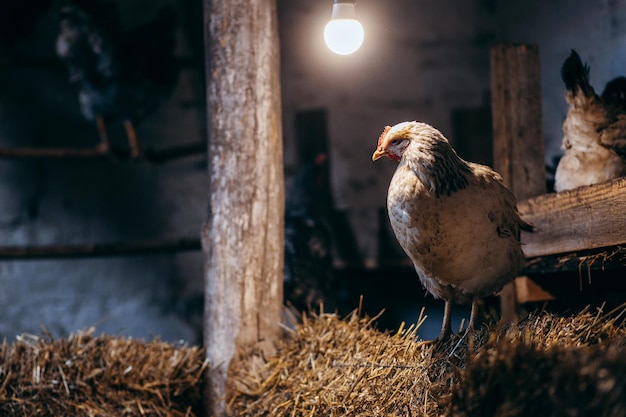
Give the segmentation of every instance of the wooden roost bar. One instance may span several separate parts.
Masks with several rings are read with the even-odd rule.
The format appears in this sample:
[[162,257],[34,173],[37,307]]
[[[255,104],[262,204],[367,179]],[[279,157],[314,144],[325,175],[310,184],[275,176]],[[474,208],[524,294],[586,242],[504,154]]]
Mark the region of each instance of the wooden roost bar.
[[[539,274],[567,270],[576,270],[600,249],[611,255],[601,257],[600,268],[606,262],[612,262],[612,266],[624,268],[626,257],[621,246],[626,244],[626,215],[622,209],[626,204],[626,178],[620,178],[604,183],[553,194],[545,194],[544,141],[542,130],[540,69],[539,48],[535,45],[498,45],[493,48],[491,53],[494,166],[502,175],[506,183],[518,197],[520,214],[537,228],[534,233],[522,232],[522,244],[528,260],[525,272]],[[513,319],[518,303],[526,301],[538,301],[549,296],[525,277],[521,277],[504,289],[501,295],[502,314],[505,319]]]

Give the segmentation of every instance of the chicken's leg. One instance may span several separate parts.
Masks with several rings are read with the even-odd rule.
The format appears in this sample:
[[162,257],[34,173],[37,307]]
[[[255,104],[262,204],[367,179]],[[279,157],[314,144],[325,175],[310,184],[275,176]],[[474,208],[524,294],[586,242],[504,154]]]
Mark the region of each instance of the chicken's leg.
[[478,297],[474,297],[472,301],[471,307],[471,311],[468,325],[464,334],[467,339],[468,347],[470,351],[474,351],[474,340],[472,336],[475,329],[482,300]]
[[107,153],[110,149],[110,144],[106,130],[104,119],[101,115],[96,115],[96,124],[98,132],[100,138],[100,142],[97,147],[101,151]]
[[124,123],[130,147],[131,155],[132,158],[138,158],[141,154],[141,150],[140,146],[133,123],[129,120],[125,120]]
[[452,303],[446,299],[444,307],[444,314],[443,319],[442,326],[438,340],[440,342],[444,341],[450,337],[451,333],[451,323]]
[[418,346],[427,346],[436,345],[447,340],[451,335],[451,321],[452,303],[449,301],[445,301],[444,309],[444,313],[441,331],[440,330],[440,334],[437,338],[430,340],[426,340],[419,343]]
[[474,297],[472,301],[471,308],[470,318],[466,332],[468,333],[473,330],[474,330],[476,324],[481,302],[480,298],[476,297]]

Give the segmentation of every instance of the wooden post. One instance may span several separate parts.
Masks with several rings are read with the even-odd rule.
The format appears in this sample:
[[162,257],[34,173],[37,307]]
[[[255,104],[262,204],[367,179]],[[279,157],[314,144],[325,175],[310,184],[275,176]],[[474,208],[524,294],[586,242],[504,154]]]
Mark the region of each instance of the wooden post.
[[209,203],[207,220],[202,229],[202,243],[205,260],[205,312],[204,339],[209,366],[206,400],[208,416],[225,416],[229,370],[245,352],[255,349],[262,355],[272,354],[279,336],[282,313],[282,290],[284,213],[284,192],[279,64],[279,48],[276,0],[204,0],[204,12],[207,72]]
[[[544,143],[542,122],[540,58],[538,45],[497,45],[491,49],[491,79],[493,130],[494,167],[503,177],[506,184],[514,193],[518,200],[531,198],[546,192],[546,182],[544,156]],[[505,321],[515,319],[517,305],[514,285],[510,284],[503,289],[501,297],[502,316]]]

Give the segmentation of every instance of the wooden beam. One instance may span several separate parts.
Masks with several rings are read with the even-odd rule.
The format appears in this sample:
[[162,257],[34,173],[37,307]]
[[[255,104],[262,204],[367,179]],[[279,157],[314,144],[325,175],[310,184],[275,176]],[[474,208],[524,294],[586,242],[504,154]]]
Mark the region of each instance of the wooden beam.
[[48,245],[26,246],[6,246],[0,247],[0,260],[54,259],[80,258],[114,256],[135,255],[141,255],[157,253],[169,253],[173,252],[201,250],[200,238],[179,238],[181,239],[143,241],[112,243],[93,243],[69,245]]
[[[505,183],[519,199],[525,199],[545,193],[544,145],[543,140],[539,48],[535,45],[497,45],[490,50],[493,133],[494,168],[502,175]],[[503,319],[511,321],[516,317],[516,297],[514,284],[509,284],[501,291],[501,311]]]
[[228,375],[244,356],[254,350],[260,357],[272,355],[280,336],[283,305],[282,283],[283,279],[284,196],[282,128],[280,90],[280,65],[276,0],[204,0],[206,78],[207,82],[209,199],[208,215],[201,234],[204,256],[205,294],[204,339],[209,365],[206,396],[207,415],[217,417],[226,416],[226,397],[230,389]]
[[0,147],[0,158],[11,159],[76,159],[107,158],[115,160],[126,160],[130,159],[141,160],[156,164],[167,162],[176,159],[199,154],[206,156],[207,143],[203,141],[184,143],[156,149],[146,149],[141,156],[135,158],[131,157],[129,150],[115,148],[111,149],[107,149],[101,146],[96,146],[88,148],[80,148],[60,147],[56,148],[20,147]]
[[0,158],[13,159],[28,159],[32,158],[51,159],[76,158],[102,158],[111,157],[111,152],[103,147],[95,146],[96,147],[84,148],[43,148],[21,147],[4,147],[0,148]]
[[539,48],[537,45],[496,45],[491,50],[491,79],[493,132],[494,169],[503,176],[505,183],[514,193],[518,200],[534,197],[546,193],[546,180],[544,156],[544,147],[541,94],[541,82]]
[[519,202],[518,207],[523,217],[534,224],[536,228],[536,233],[522,233],[522,240],[524,251],[527,257],[536,257],[626,244],[626,211],[622,208],[626,207],[626,178],[618,178],[606,183],[583,187],[554,194],[547,194]]
[[528,259],[526,266],[522,272],[529,275],[540,275],[561,272],[576,272],[605,271],[624,270],[626,266],[626,246],[619,245],[610,247],[581,251],[573,253],[542,256]]
[[546,291],[540,286],[526,276],[519,276],[514,282],[517,297],[516,302],[522,304],[522,303],[544,301],[553,300],[554,296]]

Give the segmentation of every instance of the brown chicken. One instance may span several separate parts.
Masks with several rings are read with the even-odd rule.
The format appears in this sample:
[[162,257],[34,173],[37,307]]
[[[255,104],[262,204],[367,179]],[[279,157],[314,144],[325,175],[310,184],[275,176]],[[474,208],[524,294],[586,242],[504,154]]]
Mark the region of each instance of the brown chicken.
[[374,161],[384,156],[400,162],[389,186],[387,201],[390,223],[400,244],[413,263],[422,284],[430,294],[445,301],[444,317],[439,340],[446,340],[451,334],[451,303],[472,304],[468,331],[475,326],[480,299],[498,291],[507,283],[513,280],[524,265],[525,257],[520,245],[520,229],[532,230],[532,226],[519,217],[515,196],[503,185],[500,175],[488,167],[463,160],[458,156],[442,133],[428,124],[413,121],[400,123],[392,127],[387,126],[379,139],[377,148],[372,157]]
[[564,153],[557,166],[555,174],[555,191],[559,192],[579,187],[603,182],[626,175],[626,118],[624,98],[626,92],[623,80],[618,78],[607,84],[602,98],[597,95],[589,82],[589,67],[583,63],[577,52],[573,50],[562,66],[561,75],[567,90],[565,97],[568,104],[568,110],[563,125],[563,139],[562,146]]

